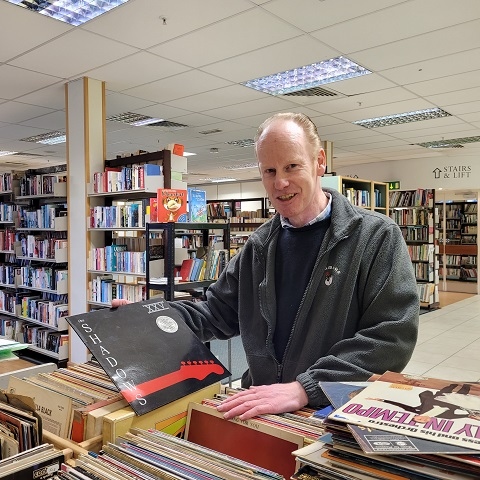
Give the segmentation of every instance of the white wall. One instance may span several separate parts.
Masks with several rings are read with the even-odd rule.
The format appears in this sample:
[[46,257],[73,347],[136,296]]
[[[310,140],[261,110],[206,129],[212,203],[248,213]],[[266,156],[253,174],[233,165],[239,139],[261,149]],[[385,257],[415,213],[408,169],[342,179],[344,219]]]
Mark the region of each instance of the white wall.
[[388,182],[389,181],[400,181],[400,189],[432,188],[437,189],[441,188],[451,190],[478,190],[480,186],[480,160],[470,155],[454,155],[407,160],[362,164],[355,166],[333,168],[338,175],[349,176],[358,176],[358,178]]
[[259,197],[266,198],[267,195],[265,190],[261,181],[255,181],[251,182],[243,182],[223,183],[204,185],[196,185],[195,187],[201,190],[205,190],[207,194],[207,200],[221,200],[242,199],[257,198]]

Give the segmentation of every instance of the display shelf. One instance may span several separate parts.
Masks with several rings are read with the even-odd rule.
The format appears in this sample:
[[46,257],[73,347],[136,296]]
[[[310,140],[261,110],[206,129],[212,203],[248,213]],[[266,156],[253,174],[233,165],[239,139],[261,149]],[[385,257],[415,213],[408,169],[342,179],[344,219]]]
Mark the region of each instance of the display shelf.
[[[211,231],[216,230],[222,231],[223,235],[223,247],[228,253],[230,244],[230,223],[181,223],[167,222],[169,223],[147,223],[146,234],[147,245],[146,278],[146,287],[147,297],[149,298],[151,290],[163,291],[166,300],[175,300],[175,291],[181,291],[192,290],[198,288],[206,289],[215,280],[210,280],[194,282],[175,282],[175,239],[176,235],[183,235],[187,230],[189,234],[194,232],[202,238],[202,246],[213,248],[209,240]],[[150,241],[151,235],[159,232],[163,232],[164,240],[164,276],[166,279],[166,283],[157,283],[151,282],[150,262],[151,254]]]
[[387,215],[389,214],[389,200],[387,183],[350,177],[331,175],[322,177],[321,181],[322,187],[331,188],[340,192],[354,205],[363,208],[369,209]]
[[435,192],[431,189],[419,189],[415,190],[398,190],[390,191],[389,208],[389,215],[398,225],[406,242],[417,284],[417,290],[421,305],[428,308],[439,308],[439,263],[436,256],[438,252],[436,222],[438,224],[438,212],[436,211],[434,198]]

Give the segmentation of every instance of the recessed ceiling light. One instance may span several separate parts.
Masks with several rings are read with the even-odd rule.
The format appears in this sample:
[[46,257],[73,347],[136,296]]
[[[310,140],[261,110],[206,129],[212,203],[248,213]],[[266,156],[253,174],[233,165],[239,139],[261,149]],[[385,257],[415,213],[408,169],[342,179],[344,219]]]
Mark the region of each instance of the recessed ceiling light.
[[212,129],[210,130],[201,131],[198,133],[205,135],[213,134],[215,133],[219,133],[223,131],[220,129]]
[[373,73],[345,57],[338,57],[289,70],[243,82],[242,85],[273,95],[281,95],[325,84],[369,74]]
[[366,128],[376,128],[400,124],[419,121],[451,116],[449,113],[439,108],[427,109],[414,111],[367,119],[359,120],[351,123],[362,126]]
[[0,156],[4,156],[13,155],[19,152],[9,151],[0,151]]
[[258,168],[258,164],[256,163],[247,163],[245,164],[240,164],[228,166],[225,166],[224,169],[231,170],[240,170],[247,169]]
[[106,118],[107,121],[115,121],[125,123],[129,125],[136,126],[143,126],[163,121],[165,119],[151,117],[149,116],[134,113],[130,112],[114,115]]
[[202,178],[199,180],[204,181],[209,181],[213,183],[220,183],[225,182],[236,181],[236,179],[234,178],[225,177],[213,178],[208,177],[206,178]]
[[238,146],[243,147],[249,147],[254,145],[254,140],[252,139],[245,139],[241,140],[238,140],[225,142],[226,144]]
[[7,0],[9,2],[39,13],[67,23],[76,26],[81,25],[98,16],[124,3],[129,0],[58,0],[54,1],[48,0]]
[[19,140],[21,141],[44,144],[53,145],[67,142],[66,141],[66,135],[64,132],[56,131],[47,133],[33,136],[21,139]]
[[473,136],[471,137],[466,137],[460,138],[435,141],[419,143],[414,145],[421,146],[427,148],[462,148],[463,144],[470,143],[480,142],[480,136]]

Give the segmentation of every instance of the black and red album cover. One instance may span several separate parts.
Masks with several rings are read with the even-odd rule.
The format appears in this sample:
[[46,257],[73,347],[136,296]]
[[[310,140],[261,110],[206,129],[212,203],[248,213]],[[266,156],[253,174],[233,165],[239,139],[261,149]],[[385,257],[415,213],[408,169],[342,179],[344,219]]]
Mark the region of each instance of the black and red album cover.
[[142,415],[228,377],[230,373],[198,338],[185,323],[180,314],[162,299],[152,299],[115,308],[107,308],[67,317],[67,321],[118,388],[137,415]]

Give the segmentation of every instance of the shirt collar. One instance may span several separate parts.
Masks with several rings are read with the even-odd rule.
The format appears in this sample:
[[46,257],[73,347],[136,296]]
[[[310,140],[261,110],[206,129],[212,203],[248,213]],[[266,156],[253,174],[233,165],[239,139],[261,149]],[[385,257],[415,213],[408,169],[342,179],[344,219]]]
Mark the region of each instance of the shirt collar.
[[[330,193],[324,191],[324,192],[328,199],[328,203],[324,210],[317,215],[317,216],[303,226],[308,226],[329,218],[331,215],[331,209],[332,197]],[[280,216],[281,224],[283,228],[298,228],[300,227],[295,227],[291,224],[287,218]]]

